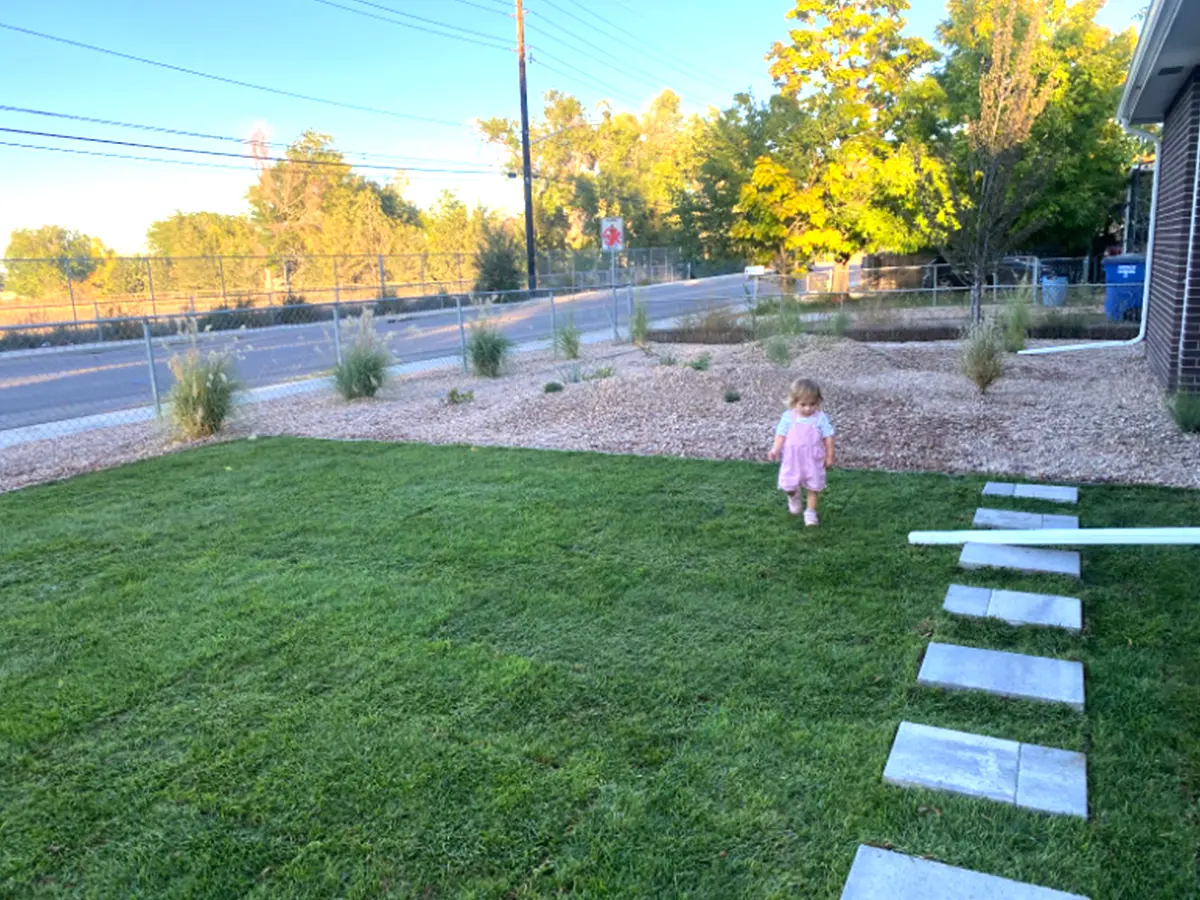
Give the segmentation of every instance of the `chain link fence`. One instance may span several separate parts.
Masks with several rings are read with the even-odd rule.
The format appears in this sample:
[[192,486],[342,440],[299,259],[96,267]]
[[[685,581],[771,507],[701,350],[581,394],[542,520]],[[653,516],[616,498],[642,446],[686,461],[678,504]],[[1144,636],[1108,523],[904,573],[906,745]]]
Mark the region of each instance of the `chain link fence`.
[[644,305],[647,321],[663,323],[734,302],[743,303],[747,294],[741,275],[707,285],[669,284],[646,286],[624,283],[595,290],[573,288],[361,300],[173,313],[54,325],[52,344],[43,324],[0,329],[0,339],[17,348],[0,353],[0,448],[108,425],[155,419],[175,383],[170,361],[193,350],[227,356],[247,402],[329,388],[329,375],[341,359],[348,339],[366,310],[400,372],[437,367],[467,367],[467,349],[474,329],[488,323],[520,350],[551,349],[557,330],[576,329],[583,343],[630,340],[635,305]]
[[[213,313],[387,299],[404,299],[474,293],[478,273],[473,253],[424,253],[420,254],[271,257],[262,256],[164,257],[91,257],[52,259],[6,259],[0,262],[0,327],[91,323],[99,334],[105,320]],[[687,278],[687,267],[673,248],[630,249],[613,257],[596,251],[554,251],[537,254],[540,287],[566,289],[672,282]]]

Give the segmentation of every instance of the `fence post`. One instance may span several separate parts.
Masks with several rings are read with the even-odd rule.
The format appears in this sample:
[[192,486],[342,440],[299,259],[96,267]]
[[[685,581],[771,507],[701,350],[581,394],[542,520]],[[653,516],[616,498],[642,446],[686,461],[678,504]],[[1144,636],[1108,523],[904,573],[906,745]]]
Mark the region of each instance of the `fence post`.
[[78,325],[78,320],[75,300],[70,272],[69,261],[64,261],[63,268],[67,283],[72,311],[73,322]]
[[610,280],[612,295],[613,335],[614,342],[619,342],[618,302],[616,288],[616,253],[610,250],[610,260],[611,264],[610,275]]
[[218,257],[218,263],[222,304],[227,306],[227,294],[225,274],[222,257]]
[[557,358],[558,350],[556,316],[556,308],[554,295],[552,291],[549,296],[550,306],[550,318],[551,330],[552,352],[554,357]]
[[1041,282],[1041,262],[1040,257],[1035,257],[1033,268],[1033,281],[1034,287],[1032,303],[1036,306],[1040,300]]
[[378,254],[378,263],[380,290],[379,299],[384,301],[386,293],[386,282],[384,258],[383,254]]
[[340,309],[339,305],[336,301],[332,309],[333,334],[336,364],[340,367],[343,361],[340,331],[340,317],[339,313]]
[[460,340],[460,350],[462,362],[462,369],[464,373],[468,372],[467,357],[467,351],[463,313],[462,306],[462,294],[456,294],[456,304],[457,318]]
[[156,417],[161,417],[161,406],[150,326],[147,320],[143,317],[142,324],[149,376]]
[[93,301],[94,320],[99,339],[102,343],[104,340],[104,332],[98,308],[98,303],[94,296]]
[[156,299],[152,274],[151,261],[148,256],[145,260],[146,272],[148,291],[152,309],[152,314],[157,317]]
[[935,262],[932,266],[933,273],[932,277],[933,281],[932,288],[932,305],[936,308],[938,301],[938,264]]

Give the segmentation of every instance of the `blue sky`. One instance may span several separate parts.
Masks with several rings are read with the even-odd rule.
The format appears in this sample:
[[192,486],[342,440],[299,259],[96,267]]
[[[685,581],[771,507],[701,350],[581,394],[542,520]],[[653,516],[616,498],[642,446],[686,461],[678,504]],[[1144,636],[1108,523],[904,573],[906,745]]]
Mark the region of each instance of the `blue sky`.
[[[344,149],[414,157],[408,167],[487,169],[501,160],[469,124],[477,118],[518,115],[515,53],[388,24],[313,0],[210,0],[202,5],[131,0],[44,0],[0,7],[0,22],[231,78],[359,105],[445,120],[446,126],[332,107],[204,80],[0,29],[0,104],[236,137],[265,125],[274,141],[289,142],[307,127],[330,133]],[[727,103],[734,92],[751,88],[764,97],[771,91],[763,56],[787,31],[788,0],[751,0],[734,5],[722,0],[529,0],[529,42],[535,62],[530,66],[531,113],[538,111],[543,91],[560,88],[591,106],[610,95],[617,110],[640,109],[665,86],[680,92],[689,112]],[[15,228],[58,224],[92,233],[122,252],[141,251],[147,224],[178,209],[241,212],[255,172],[246,168],[218,169],[78,156],[0,146],[0,242]],[[397,10],[479,32],[510,48],[515,44],[514,24],[504,0],[371,0]],[[519,184],[494,173],[465,175],[411,172],[407,196],[426,206],[446,187],[468,200],[516,211],[520,208]],[[0,127],[243,152],[239,145],[0,111]],[[2,141],[180,158],[171,154],[1,133]],[[917,0],[909,16],[909,31],[930,38],[944,10],[941,3]],[[1110,0],[1100,20],[1111,28],[1126,28],[1146,0]],[[328,1],[388,16],[353,0]]]

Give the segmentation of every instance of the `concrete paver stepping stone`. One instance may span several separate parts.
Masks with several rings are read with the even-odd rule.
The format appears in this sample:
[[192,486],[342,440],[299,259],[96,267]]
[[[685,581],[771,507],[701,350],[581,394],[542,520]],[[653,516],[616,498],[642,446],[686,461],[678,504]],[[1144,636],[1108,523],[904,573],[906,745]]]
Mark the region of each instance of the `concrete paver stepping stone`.
[[950,585],[942,608],[953,614],[979,618],[996,618],[1013,625],[1030,625],[1056,627],[1078,633],[1082,626],[1081,602],[1078,598],[956,585]]
[[1086,758],[1083,754],[1022,743],[1020,750],[1016,804],[1021,807],[1056,814],[1087,817]]
[[1051,515],[986,508],[981,507],[976,510],[973,521],[973,527],[1012,530],[1033,530],[1054,528],[1075,529],[1079,528],[1079,521],[1077,516]]
[[1015,804],[1020,746],[1018,742],[938,728],[902,721],[884,770],[883,781],[903,787],[918,787],[952,792],[1011,804]]
[[934,642],[928,646],[918,677],[918,683],[925,686],[962,690],[977,690],[1005,697],[1066,704],[1081,712],[1084,708],[1084,676],[1082,664],[1078,662]]
[[1082,896],[1019,882],[865,845],[860,845],[840,900],[1088,900]]
[[965,543],[961,552],[959,566],[965,569],[975,569],[988,567],[1009,569],[1031,574],[1056,574],[1080,578],[1080,556],[1078,552],[1051,549],[1019,547],[1001,544]]
[[988,799],[1037,811],[1087,817],[1086,757],[1082,754],[907,722],[901,722],[883,774],[883,782],[899,786],[939,790]]
[[1019,484],[996,482],[988,482],[983,489],[983,494],[987,496],[996,496],[1040,500],[1059,503],[1074,504],[1078,503],[1078,491],[1077,487],[1027,484]]

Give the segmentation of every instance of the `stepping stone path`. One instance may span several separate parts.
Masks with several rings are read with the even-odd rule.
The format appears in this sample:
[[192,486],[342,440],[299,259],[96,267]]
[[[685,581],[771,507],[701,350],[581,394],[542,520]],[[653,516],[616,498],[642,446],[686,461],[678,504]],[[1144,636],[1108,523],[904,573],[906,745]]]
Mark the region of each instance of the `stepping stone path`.
[[1083,754],[906,722],[901,722],[882,780],[893,785],[939,790],[992,800],[1036,811],[1087,818],[1086,758]]
[[1081,712],[1084,708],[1084,681],[1082,664],[1076,662],[933,642],[927,649],[918,677],[918,683],[925,686],[965,690],[977,690],[1005,697],[1066,704]]
[[965,543],[958,562],[961,568],[971,570],[990,567],[1014,570],[1028,574],[1053,574],[1080,578],[1081,566],[1079,552],[1038,548],[1021,547],[999,544]]
[[988,482],[983,490],[984,496],[1008,497],[1022,499],[1032,499],[1058,503],[1073,504],[1078,503],[1078,489],[1074,487]]
[[[1085,754],[904,721],[900,724],[882,776],[885,783],[979,797],[1039,812],[1088,818],[1087,765]],[[1003,697],[1066,704],[1081,712],[1084,708],[1084,671],[1079,662],[933,642],[929,643],[917,680],[923,686],[988,692]],[[1079,896],[987,875],[864,845],[860,845],[841,900],[1087,900]],[[1079,598],[951,585],[942,606],[950,614],[999,619],[1011,624],[1056,627],[1079,634],[1083,625]],[[1002,568],[1030,574],[1052,574],[1081,578],[1079,552],[975,542],[964,544],[958,563],[963,569]],[[973,527],[1011,530],[1078,529],[1079,517],[981,508],[974,515]],[[983,495],[1076,504],[1079,489],[1072,487],[989,482]]]
[[1077,516],[1033,513],[984,508],[978,508],[975,513],[972,527],[1012,530],[1073,529],[1079,529],[1079,520]]
[[1000,619],[1012,625],[1030,625],[1056,627],[1078,633],[1082,626],[1081,601],[1077,598],[955,585],[950,585],[942,607],[953,614],[971,617]]
[[861,844],[857,851],[851,871],[840,900],[929,900],[933,898],[953,898],[957,900],[1089,900],[1081,896],[988,875]]

